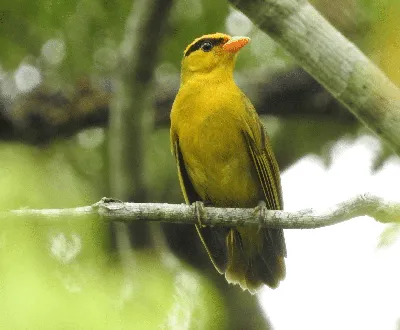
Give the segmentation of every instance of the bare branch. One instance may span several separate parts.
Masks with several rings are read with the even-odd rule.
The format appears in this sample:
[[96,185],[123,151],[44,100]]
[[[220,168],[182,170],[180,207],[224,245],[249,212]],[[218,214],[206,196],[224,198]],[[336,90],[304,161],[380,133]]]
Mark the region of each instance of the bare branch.
[[[11,141],[20,141],[31,144],[42,144],[49,143],[53,140],[71,136],[82,130],[93,127],[107,127],[109,123],[109,103],[114,94],[94,87],[86,77],[80,77],[70,96],[60,91],[47,90],[45,86],[23,95],[6,109],[5,100],[0,99],[0,140]],[[272,115],[285,118],[292,116],[308,119],[331,120],[345,124],[353,125],[356,121],[354,116],[305,71],[300,69],[295,69],[288,72],[280,73],[268,78],[250,80],[240,85],[247,94],[251,92],[257,96],[252,99],[257,110],[260,115]],[[163,84],[155,87],[156,93],[154,102],[155,112],[154,124],[158,127],[164,127],[169,125],[169,116],[173,101],[179,86],[178,82],[173,88],[166,88]],[[59,120],[54,122],[54,117],[59,113],[63,113]],[[17,112],[19,117],[15,118]],[[176,81],[180,81],[177,76]]]
[[[264,210],[260,207],[244,209],[236,208],[223,208],[205,207],[201,219],[202,225],[217,226],[247,226],[292,229],[311,229],[323,227],[343,222],[359,216],[370,216],[383,223],[400,222],[400,203],[386,200],[381,197],[365,193],[326,209],[305,209],[293,212],[269,210]],[[118,220],[127,222],[142,221],[152,221],[193,225],[198,223],[194,205],[157,203],[126,203],[104,197],[101,201],[90,206],[66,209],[25,209],[0,212],[0,218],[15,216],[25,217],[30,216],[38,217],[49,220],[56,220],[62,217],[78,217],[90,215],[98,215],[107,220]]]
[[396,152],[400,154],[400,96],[399,90],[362,52],[331,25],[305,0],[228,0],[246,15],[257,25],[289,51],[300,64],[304,68],[330,91],[333,95],[350,109],[363,123],[384,140],[388,142]]
[[[19,141],[31,144],[46,144],[54,140],[72,136],[82,130],[93,127],[109,127],[109,103],[113,96],[113,92],[95,88],[86,77],[81,77],[75,86],[72,93],[68,95],[61,91],[48,90],[45,86],[20,96],[20,97],[6,108],[5,101],[0,98],[0,140],[7,141]],[[247,94],[253,93],[255,97],[251,99],[260,115],[271,115],[286,118],[292,116],[304,119],[330,120],[353,126],[357,121],[353,115],[304,70],[295,69],[288,72],[280,73],[268,78],[251,79],[240,85]],[[156,94],[154,102],[155,112],[154,124],[158,127],[165,127],[169,125],[169,116],[173,101],[179,87],[179,78],[177,75],[175,86],[168,88],[164,85],[160,84],[155,87]],[[60,120],[54,121],[55,116]],[[18,113],[18,118],[14,115]]]

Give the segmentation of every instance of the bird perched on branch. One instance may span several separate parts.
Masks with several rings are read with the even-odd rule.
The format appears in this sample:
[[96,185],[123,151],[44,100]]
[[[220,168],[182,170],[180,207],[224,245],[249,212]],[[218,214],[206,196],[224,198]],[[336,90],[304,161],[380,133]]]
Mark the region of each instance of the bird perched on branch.
[[[173,153],[177,162],[180,183],[186,203],[203,202],[210,206],[248,208],[263,204],[269,209],[279,210],[283,207],[279,170],[268,137],[252,104],[235,83],[233,79],[233,73],[237,52],[251,40],[246,37],[233,37],[220,33],[201,36],[195,40],[185,48],[181,71],[181,85],[172,107],[171,116],[171,141]],[[283,232],[281,229],[206,227],[199,224],[196,228],[212,262],[217,270],[226,276],[228,282],[237,284],[253,293],[264,283],[274,289],[285,276],[285,264],[286,250]]]

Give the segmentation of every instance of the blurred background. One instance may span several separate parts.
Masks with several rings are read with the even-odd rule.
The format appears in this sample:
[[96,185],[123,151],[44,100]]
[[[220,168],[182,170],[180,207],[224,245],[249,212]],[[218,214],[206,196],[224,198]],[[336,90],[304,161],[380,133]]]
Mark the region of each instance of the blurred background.
[[[235,79],[255,105],[271,138],[281,169],[285,206],[288,211],[310,207],[323,208],[362,192],[371,191],[389,198],[398,199],[397,189],[400,185],[400,160],[299,67],[288,53],[226,2],[209,0],[59,1],[2,0],[0,7],[0,210],[31,208],[65,208],[92,204],[104,196],[139,202],[183,203],[169,141],[169,112],[179,85],[180,62],[185,46],[198,36],[216,31],[251,37],[252,42],[242,50],[238,59]],[[400,329],[400,311],[396,302],[400,294],[399,225],[379,225],[371,219],[361,218],[336,226],[314,230],[287,230],[287,278],[276,291],[265,288],[255,297],[227,284],[214,270],[192,227],[183,225],[107,223],[96,217],[51,220],[15,217],[0,218],[0,329],[270,329]],[[327,19],[364,52],[397,84],[400,80],[400,2],[396,0],[313,0],[313,4]]]

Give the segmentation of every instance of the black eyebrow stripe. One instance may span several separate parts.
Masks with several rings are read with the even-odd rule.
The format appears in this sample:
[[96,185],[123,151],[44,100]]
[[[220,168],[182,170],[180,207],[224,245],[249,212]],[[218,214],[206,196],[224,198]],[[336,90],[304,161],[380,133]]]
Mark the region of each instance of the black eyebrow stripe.
[[219,45],[223,43],[225,39],[223,38],[202,38],[195,43],[191,45],[184,55],[185,57],[189,55],[193,52],[199,49],[200,49],[202,44],[207,41],[211,43],[213,47],[217,45]]

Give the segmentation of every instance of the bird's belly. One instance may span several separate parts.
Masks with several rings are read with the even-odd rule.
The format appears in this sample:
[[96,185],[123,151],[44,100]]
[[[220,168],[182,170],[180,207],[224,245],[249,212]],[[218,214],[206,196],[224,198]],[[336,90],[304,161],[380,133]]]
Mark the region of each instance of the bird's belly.
[[196,191],[204,201],[210,202],[212,205],[224,207],[254,207],[263,197],[260,183],[254,165],[242,134],[240,130],[235,124],[235,122],[226,122],[211,118],[200,125],[191,127],[191,134],[179,137],[185,165],[192,183]]

